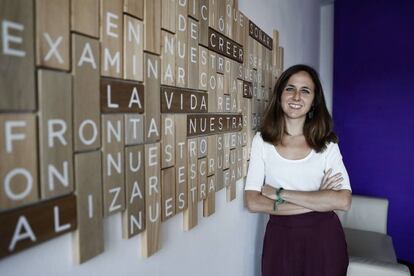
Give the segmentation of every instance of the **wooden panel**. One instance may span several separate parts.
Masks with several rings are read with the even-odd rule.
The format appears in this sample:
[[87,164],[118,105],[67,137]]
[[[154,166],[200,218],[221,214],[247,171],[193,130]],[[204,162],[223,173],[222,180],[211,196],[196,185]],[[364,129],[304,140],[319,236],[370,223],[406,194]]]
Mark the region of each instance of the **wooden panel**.
[[144,19],[144,0],[124,0],[124,9],[123,9],[125,13],[135,16],[142,20]]
[[35,88],[34,55],[34,41],[33,26],[34,22],[33,15],[33,1],[19,0],[4,0],[0,2],[0,19],[2,30],[1,41],[2,39],[2,53],[0,56],[0,111],[12,111],[23,110],[32,111],[36,109]]
[[77,32],[87,35],[92,37],[99,38],[99,0],[71,0],[71,30]]
[[208,72],[208,96],[209,94],[208,103],[208,111],[211,112],[217,112],[217,92],[218,82],[216,70],[216,56],[215,52],[211,51],[209,51]]
[[145,202],[146,218],[145,222],[146,228],[142,236],[141,250],[144,257],[148,257],[157,252],[160,248],[160,238],[161,216],[161,195],[160,162],[160,143],[155,143],[153,144],[146,144],[145,147]]
[[93,152],[81,153],[75,154],[74,158],[75,166],[76,195],[77,217],[77,228],[74,233],[73,239],[74,257],[76,263],[81,264],[98,255],[104,251],[103,215],[102,214],[102,197],[101,166],[96,166],[101,163],[101,154],[99,150]]
[[187,87],[187,62],[188,50],[187,31],[188,19],[187,12],[188,2],[185,0],[177,0],[177,4],[176,6],[177,10],[176,31],[176,41],[177,45],[176,60],[176,86],[181,87]]
[[223,170],[223,184],[225,188],[226,186],[226,196],[228,202],[228,194],[227,190],[230,184],[230,169],[225,169],[227,170]]
[[176,1],[181,1],[179,0],[162,0],[162,9],[161,16],[162,14],[161,24],[161,28],[168,31],[172,33],[176,33],[176,22],[177,14]]
[[213,28],[218,29],[217,27],[218,9],[218,2],[222,0],[209,0],[208,13],[208,23],[209,27]]
[[231,149],[229,154],[230,158],[229,172],[230,178],[228,186],[226,186],[226,197],[228,203],[236,198],[236,168],[237,162],[236,149]]
[[216,27],[215,29],[224,35],[225,33],[225,27],[226,9],[226,1],[228,0],[216,0],[217,2],[216,6],[217,10],[216,17]]
[[73,166],[72,123],[72,78],[70,74],[55,71],[43,70],[38,70],[38,76],[39,110],[39,141],[41,197],[44,199],[58,196],[72,192],[74,188],[73,181]]
[[230,133],[224,133],[223,138],[224,145],[223,152],[223,169],[228,169],[230,166]]
[[217,163],[216,161],[217,166],[215,176],[216,174],[216,191],[217,191],[221,190],[224,186],[223,176],[223,172],[224,158],[223,159],[224,153],[224,138],[223,134],[219,134],[221,135],[217,135]]
[[0,114],[0,177],[1,181],[0,190],[0,211],[25,205],[37,201],[39,197],[38,185],[37,146],[37,141],[36,120],[34,114]]
[[105,0],[101,0],[100,4],[101,14],[100,22],[101,28],[100,41],[101,39],[101,75],[111,77],[122,78],[123,61],[122,34],[123,30],[122,5],[122,1]]
[[200,18],[200,0],[188,0],[188,16],[189,16],[198,21]]
[[165,86],[161,86],[161,113],[207,113],[208,109],[207,102],[208,104],[208,93],[200,92],[196,90],[185,89],[176,87]]
[[99,45],[98,41],[81,35],[72,34],[72,55],[73,93],[73,111],[74,145],[75,151],[81,151],[100,148],[100,125],[99,78]]
[[242,128],[242,122],[243,124],[242,116],[237,114],[220,115],[212,114],[188,114],[187,119],[187,137],[198,135],[202,135],[218,133],[232,131],[240,131]]
[[209,87],[208,83],[209,79],[209,53],[208,49],[202,46],[199,46],[199,75],[198,80],[199,78],[199,84],[198,88],[201,90],[207,91]]
[[124,27],[123,60],[124,67],[123,70],[123,75],[124,79],[134,80],[139,81],[143,81],[143,35],[144,29],[143,22],[132,17],[124,14]]
[[171,115],[163,114],[161,117],[162,126],[161,137],[161,151],[162,149],[161,158],[161,168],[163,169],[169,167],[174,166],[175,162],[175,128],[174,115],[170,114]]
[[199,6],[200,16],[199,20],[200,24],[199,33],[199,44],[204,45],[202,46],[208,47],[208,31],[209,11],[209,0],[200,0]]
[[207,188],[208,190],[207,197],[203,202],[203,217],[207,217],[215,213],[215,206],[216,186],[216,175],[212,175],[207,177]]
[[198,37],[199,23],[192,18],[188,18],[188,44],[187,42],[188,48],[188,55],[187,53],[188,60],[187,62],[188,66],[187,73],[188,79],[187,86],[188,88],[197,89],[199,88],[199,56]]
[[188,160],[187,158],[188,164],[188,206],[184,213],[184,230],[188,231],[195,227],[198,223],[198,195],[197,191],[198,179],[198,166],[197,162],[198,158],[197,149],[197,138],[187,139],[188,151]]
[[198,159],[198,163],[197,165],[198,169],[197,174],[197,179],[198,201],[199,201],[203,200],[207,198],[207,171],[208,169],[207,158],[205,157]]
[[40,204],[19,209],[15,211],[0,214],[0,237],[0,259],[4,257],[15,253],[73,230],[76,229],[76,203],[74,195],[71,195],[66,197],[60,198]]
[[249,21],[249,35],[255,39],[270,50],[272,50],[273,44],[272,38],[268,35],[255,24],[250,20]]
[[128,239],[144,231],[145,227],[145,173],[144,169],[145,160],[144,145],[125,147],[125,180],[126,202],[126,206],[125,210],[122,214],[123,227],[123,238]]
[[102,150],[103,156],[102,160],[103,186],[103,212],[105,217],[121,211],[125,209],[125,195],[124,172],[124,141],[123,118],[123,114],[110,114],[112,115],[102,114]]
[[240,145],[235,149],[236,151],[236,155],[237,159],[236,164],[236,181],[240,180],[243,176],[243,157],[242,146]]
[[242,149],[242,176],[245,177],[247,176],[248,166],[248,148],[247,146],[243,146]]
[[[248,23],[248,19],[247,18],[243,13],[239,11],[238,13],[238,17],[239,31],[238,29],[239,35],[239,40],[237,42],[245,47],[246,45],[246,41],[245,36],[248,32],[247,27]],[[246,50],[245,48],[245,52],[247,52]]]
[[144,135],[143,131],[144,117],[143,115],[131,114],[125,114],[124,117],[125,140],[125,145],[129,145],[142,144],[144,141]]
[[43,66],[55,69],[68,70],[70,69],[69,44],[69,26],[70,22],[69,13],[70,7],[69,0],[36,0],[36,51],[36,64],[39,66]]
[[144,139],[145,142],[152,142],[159,141],[160,137],[160,60],[159,56],[156,56],[148,53],[144,53],[144,67],[146,71],[144,77],[145,91],[145,110]]
[[208,138],[208,151],[207,155],[208,163],[208,176],[210,176],[216,173],[217,163],[217,135],[209,135]]
[[217,112],[223,112],[225,111],[224,102],[224,75],[217,73],[216,78],[217,76],[217,84],[216,95],[216,99],[217,105],[216,103],[217,108]]
[[110,78],[101,78],[100,86],[101,102],[101,113],[144,113],[144,86],[140,83],[132,81],[128,81]]
[[225,3],[225,29],[224,34],[228,37],[234,40],[235,40],[233,36],[233,12],[234,14],[233,5],[233,0],[226,0]]
[[176,196],[175,187],[175,182],[176,178],[175,174],[175,170],[174,166],[169,168],[163,169],[161,171],[161,175],[162,179],[161,182],[162,200],[161,198],[162,204],[162,221],[165,221],[175,215],[175,211],[176,207],[175,206],[176,201],[175,194]]
[[175,119],[175,131],[176,159],[175,163],[176,173],[176,213],[180,212],[187,208],[188,200],[187,202],[188,195],[187,174],[187,150],[186,127],[186,115],[174,115]]
[[202,137],[198,137],[198,148],[197,146],[198,152],[198,158],[202,158],[207,156],[208,150],[208,136],[200,136]]
[[144,50],[158,55],[160,54],[161,27],[161,0],[145,0],[144,9],[144,25],[145,29],[144,36]]
[[[163,30],[161,32],[161,84],[166,85],[175,86],[176,80],[176,69],[175,64],[176,42],[175,35],[172,34]],[[167,0],[170,1],[172,0]],[[175,9],[175,4],[174,7]]]
[[224,61],[224,95],[230,95],[231,85],[231,61],[227,58],[225,58]]
[[208,33],[208,48],[214,51],[219,54],[223,55],[234,60],[238,62],[243,62],[243,46],[234,41],[218,32],[211,28],[209,28]]

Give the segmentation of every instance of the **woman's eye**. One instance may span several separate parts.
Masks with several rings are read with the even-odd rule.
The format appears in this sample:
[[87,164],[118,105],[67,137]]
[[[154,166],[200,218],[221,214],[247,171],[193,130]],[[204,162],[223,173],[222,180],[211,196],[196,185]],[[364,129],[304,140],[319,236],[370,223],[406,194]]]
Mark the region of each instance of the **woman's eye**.
[[287,91],[290,92],[294,90],[292,87],[288,87],[284,89]]
[[308,90],[302,90],[302,93],[310,94],[310,91]]

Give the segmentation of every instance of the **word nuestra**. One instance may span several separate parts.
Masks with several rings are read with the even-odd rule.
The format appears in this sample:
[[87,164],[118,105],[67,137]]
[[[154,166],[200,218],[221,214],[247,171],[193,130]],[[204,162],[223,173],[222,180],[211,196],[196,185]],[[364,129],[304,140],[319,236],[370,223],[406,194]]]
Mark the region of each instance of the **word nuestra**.
[[187,136],[192,136],[206,134],[204,135],[226,132],[232,132],[241,131],[243,126],[243,122],[242,115],[238,115],[204,114],[192,114],[187,116]]

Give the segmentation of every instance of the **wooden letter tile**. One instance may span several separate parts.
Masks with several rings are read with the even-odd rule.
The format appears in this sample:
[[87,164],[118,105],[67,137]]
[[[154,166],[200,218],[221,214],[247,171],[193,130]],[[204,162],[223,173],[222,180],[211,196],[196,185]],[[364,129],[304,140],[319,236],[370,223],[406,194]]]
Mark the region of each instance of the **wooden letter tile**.
[[162,125],[161,138],[161,147],[162,151],[161,156],[161,168],[163,169],[169,167],[174,166],[175,162],[175,128],[174,115],[170,114],[163,114],[161,118]]
[[203,217],[207,217],[215,213],[215,202],[216,184],[216,175],[212,175],[207,177],[207,188],[208,194],[207,192],[207,197],[203,202]]
[[188,201],[187,200],[188,196],[187,173],[187,150],[186,127],[186,120],[187,115],[176,114],[178,115],[174,115],[175,119],[175,138],[176,152],[175,157],[176,159],[175,163],[176,175],[176,213],[183,211],[187,208]]
[[71,30],[77,32],[87,35],[92,37],[99,38],[99,0],[71,0]]
[[75,167],[77,223],[78,227],[74,233],[74,256],[76,263],[81,264],[98,255],[104,251],[103,215],[102,214],[102,195],[101,166],[96,164],[101,164],[101,155],[100,151],[95,151],[91,152],[74,154]]
[[177,0],[177,9],[176,32],[176,49],[177,47],[176,56],[176,86],[181,87],[187,87],[187,61],[188,43],[187,39],[188,21],[187,10],[188,4],[187,0]]
[[126,13],[134,16],[137,17],[142,20],[144,19],[144,0],[124,0],[124,13]]
[[174,166],[169,168],[163,169],[161,171],[162,182],[161,180],[162,200],[162,221],[165,221],[175,215],[175,205],[176,201],[175,194],[176,196],[175,187],[175,181],[176,179],[175,174],[175,170]]
[[148,53],[144,53],[144,63],[145,73],[144,77],[145,91],[145,110],[144,139],[145,142],[154,142],[160,140],[160,69],[160,57]]
[[45,199],[71,193],[74,189],[73,182],[73,169],[72,122],[72,77],[70,74],[56,71],[44,70],[38,70],[38,77],[39,111],[39,138],[40,172],[41,194],[42,199]]
[[55,69],[68,70],[70,69],[70,59],[69,55],[70,51],[69,35],[70,27],[70,20],[69,15],[70,7],[69,0],[62,0],[58,1],[54,0],[36,0],[36,63],[39,66],[43,66]]
[[[161,32],[161,84],[166,85],[175,86],[176,78],[175,56],[176,52],[176,42],[175,35],[172,34],[163,30]],[[167,0],[170,1],[172,0]],[[174,7],[175,9],[175,4]]]
[[1,181],[0,190],[0,211],[2,211],[32,203],[37,201],[39,197],[38,184],[37,147],[37,135],[35,114],[0,114],[0,177]]
[[198,179],[197,183],[198,197],[198,201],[200,201],[207,198],[207,194],[208,189],[207,184],[207,171],[208,169],[207,158],[205,157],[198,159]]
[[177,12],[176,1],[181,1],[179,0],[162,0],[162,10],[161,14],[162,18],[161,23],[161,28],[168,31],[172,33],[176,33],[176,24]]
[[145,172],[145,160],[144,145],[125,147],[125,174],[126,208],[122,215],[123,225],[123,238],[128,239],[144,231],[145,229]]
[[124,117],[125,141],[125,145],[131,145],[142,144],[144,140],[143,139],[144,136],[143,131],[144,116],[143,115],[129,114],[125,114]]
[[144,29],[143,22],[132,17],[124,14],[124,21],[123,60],[124,67],[123,74],[124,79],[134,80],[139,81],[143,81],[143,35]]
[[187,155],[188,153],[188,206],[184,213],[184,230],[188,231],[195,227],[198,223],[198,195],[197,191],[198,179],[198,166],[197,159],[198,161],[197,144],[197,138],[187,139],[188,150]]
[[144,36],[144,50],[158,55],[160,54],[161,27],[161,0],[145,0],[144,7],[144,25],[145,29]]

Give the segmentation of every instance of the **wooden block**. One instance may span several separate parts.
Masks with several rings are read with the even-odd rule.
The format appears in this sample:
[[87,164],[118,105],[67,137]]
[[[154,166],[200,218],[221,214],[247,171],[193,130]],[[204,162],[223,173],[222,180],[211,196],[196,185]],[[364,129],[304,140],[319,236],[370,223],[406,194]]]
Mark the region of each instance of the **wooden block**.
[[2,31],[1,39],[2,41],[2,53],[0,56],[0,99],[0,111],[34,111],[36,107],[35,80],[34,41],[33,25],[34,23],[33,10],[33,1],[19,0],[3,0],[0,4],[0,20]]
[[233,132],[235,133],[229,133],[229,141],[230,149],[235,149],[237,146],[237,133]]
[[234,14],[233,5],[233,0],[226,0],[225,3],[225,29],[224,34],[228,37],[234,40],[233,33],[233,12]]
[[92,151],[94,152],[79,153],[74,155],[76,190],[77,229],[74,232],[73,238],[74,256],[76,264],[81,264],[98,255],[104,251],[103,215],[102,214],[102,197],[101,166],[96,164],[101,164],[101,155],[100,151]]
[[[175,57],[176,49],[176,40],[174,35],[166,31],[162,30],[161,33],[162,38],[161,39],[161,84],[166,85],[175,86],[176,82],[176,70],[175,63],[176,55]],[[168,0],[169,2],[172,0]],[[175,9],[175,4],[174,7]]]
[[217,54],[216,63],[216,67],[217,73],[224,74],[225,68],[224,70],[225,61],[225,57],[219,54]]
[[101,114],[102,130],[102,152],[103,156],[102,160],[103,176],[103,213],[105,217],[124,210],[125,208],[125,193],[124,170],[125,167],[124,162],[124,145],[123,114]]
[[0,259],[7,256],[18,252],[76,229],[76,201],[75,196],[72,195],[41,203],[36,205],[18,209],[17,210],[0,214],[0,237]]
[[208,33],[209,13],[209,0],[199,0],[199,8],[200,16],[199,21],[200,25],[199,32],[199,43],[203,46],[208,47]]
[[87,37],[76,34],[72,34],[72,54],[73,94],[73,111],[74,145],[75,151],[82,151],[100,148],[100,112],[99,89],[100,85],[99,74],[99,45],[98,41]]
[[124,0],[124,13],[126,13],[134,16],[137,17],[142,20],[144,19],[144,0]]
[[218,2],[222,1],[220,0],[209,0],[208,5],[208,26],[215,29],[218,29],[217,19],[218,17]]
[[156,56],[148,53],[144,53],[144,67],[146,71],[144,77],[145,91],[145,110],[144,139],[145,142],[152,142],[159,141],[160,137],[160,60],[159,56]]
[[224,94],[224,75],[217,73],[216,78],[217,76],[217,86],[216,95],[216,99],[217,105],[216,103],[217,108],[217,112],[223,112],[225,111]]
[[226,1],[228,0],[215,0],[217,1],[216,8],[217,6],[216,21],[216,27],[215,29],[224,35],[225,34],[226,12]]
[[207,113],[208,109],[208,94],[204,92],[200,92],[196,90],[185,89],[177,87],[161,86],[161,113]]
[[101,102],[101,113],[144,113],[144,86],[140,83],[133,81],[129,81],[117,79],[109,78],[101,78],[100,86]]
[[212,175],[207,177],[207,191],[208,189],[207,197],[203,202],[203,217],[207,217],[215,213],[215,204],[216,184],[216,175]]
[[188,16],[189,16],[198,21],[200,20],[200,0],[188,0]]
[[223,170],[228,169],[230,166],[230,133],[224,133],[223,136],[224,147],[223,148]]
[[212,50],[221,55],[225,56],[234,60],[238,62],[243,62],[243,46],[234,41],[222,34],[211,28],[209,28],[208,33],[208,49]]
[[246,44],[245,34],[248,32],[247,29],[246,24],[248,24],[248,19],[243,13],[239,11],[238,14],[238,20],[239,28],[238,26],[239,39],[237,42],[243,46],[245,50],[245,52],[247,52],[245,47],[246,47],[247,42]]
[[184,230],[186,231],[190,230],[195,227],[198,223],[198,192],[197,188],[198,184],[198,164],[197,162],[198,158],[197,149],[197,138],[187,139],[188,151],[187,155],[188,167],[188,206],[184,213]]
[[124,117],[125,140],[125,145],[127,146],[131,145],[142,144],[144,141],[144,117],[143,115],[129,114],[125,114]]
[[198,89],[202,90],[207,91],[209,87],[208,83],[209,81],[209,53],[208,49],[202,46],[199,46],[199,75],[198,80],[199,78],[199,84]]
[[175,182],[176,178],[175,174],[175,170],[174,166],[169,168],[161,169],[161,178],[162,176],[161,184],[162,198],[161,196],[162,208],[162,221],[165,221],[175,215],[175,211],[176,207],[175,208],[176,201]]
[[232,36],[231,36],[233,40],[242,45],[241,43],[239,33],[240,35],[240,26],[239,21],[240,13],[236,7],[235,9],[234,5],[232,9],[233,15],[231,19],[232,21]]
[[144,29],[143,22],[132,17],[124,14],[124,32],[123,55],[123,78],[126,79],[139,81],[143,81],[143,40],[144,36],[143,35]]
[[99,38],[99,0],[71,0],[71,31],[81,33],[95,38]]
[[69,58],[70,44],[69,40],[70,22],[69,13],[70,7],[69,0],[36,0],[36,51],[36,65],[55,69],[70,70],[70,56]]
[[237,162],[236,149],[231,149],[230,152],[230,161],[229,172],[230,178],[229,183],[226,187],[226,194],[227,202],[229,202],[235,199],[236,195],[236,176]]
[[178,0],[176,6],[177,10],[176,31],[177,52],[176,53],[176,86],[181,87],[187,87],[187,69],[188,43],[187,39],[188,21],[187,11],[188,3],[186,0]]
[[242,115],[238,114],[226,114],[228,115],[220,114],[188,114],[187,119],[187,137],[195,136],[212,134],[233,131],[239,131],[242,129],[243,121]]
[[39,198],[38,181],[38,168],[36,119],[34,114],[0,114],[0,177],[1,181],[0,190],[0,211],[2,211],[13,208],[36,202]]
[[101,75],[104,76],[119,78],[123,78],[122,68],[123,70],[123,39],[122,41],[123,33],[123,26],[122,9],[123,11],[122,1],[105,0],[101,0],[100,4],[101,14],[100,22],[101,30],[100,38],[101,44]]
[[73,180],[73,170],[72,119],[72,77],[70,74],[56,71],[42,70],[38,70],[38,77],[39,113],[39,144],[40,178],[41,198],[45,199],[71,193],[74,189]]
[[248,166],[248,148],[247,146],[243,146],[242,149],[242,177],[246,177],[247,176]]
[[162,169],[176,165],[175,164],[175,129],[174,114],[161,114],[161,151],[162,149],[161,158],[161,167]]
[[273,44],[272,38],[268,35],[255,24],[250,20],[249,21],[249,35],[264,46],[271,50],[272,50]]
[[161,215],[161,189],[160,166],[160,143],[155,143],[151,144],[145,144],[145,202],[146,218],[145,222],[146,228],[142,236],[141,248],[143,257],[149,257],[155,253],[160,249],[160,237]]
[[144,231],[145,227],[145,167],[144,169],[145,160],[144,145],[125,147],[125,180],[126,202],[126,208],[122,215],[123,225],[123,238],[128,239]]
[[207,72],[208,78],[208,111],[211,112],[217,112],[217,82],[216,61],[216,55],[213,51],[209,51],[208,54],[208,74]]
[[187,70],[188,74],[187,87],[193,89],[199,89],[199,49],[198,42],[199,38],[198,37],[199,23],[195,20],[191,18],[188,18],[188,44],[187,42],[188,47],[188,51],[187,58],[188,56],[187,66],[188,64]]
[[162,18],[161,23],[161,28],[168,31],[172,33],[176,33],[176,24],[177,12],[176,1],[181,1],[179,0],[162,0],[162,10],[161,14]]
[[224,186],[223,176],[224,154],[224,138],[223,134],[219,134],[218,136],[217,134],[217,154],[217,159],[216,165],[217,163],[216,171],[215,176],[216,174],[216,191],[217,191],[221,190]]
[[223,96],[224,104],[224,112],[228,113],[231,112],[231,99],[230,95],[225,95]]
[[243,157],[242,146],[238,146],[236,149],[236,154],[237,158],[236,165],[236,181],[241,179],[243,176]]
[[217,163],[217,135],[209,135],[208,138],[208,151],[207,155],[208,169],[208,176],[210,176],[216,173]]
[[199,201],[203,200],[207,198],[207,171],[208,169],[207,158],[205,157],[198,159],[198,161],[197,168],[198,166],[197,175],[197,179],[198,201]]
[[202,158],[207,156],[208,150],[208,136],[200,136],[202,137],[198,137],[198,158]]
[[223,180],[223,186],[226,187],[226,196],[228,202],[228,195],[227,188],[230,184],[230,171],[229,169],[225,169],[224,171],[223,169],[223,177],[222,182]]
[[154,54],[160,55],[161,30],[161,0],[145,0],[144,9],[144,25],[145,29],[144,36],[144,50],[150,52]]
[[243,111],[243,105],[244,97],[243,99],[244,84],[243,86],[244,82],[243,81],[238,79],[237,82],[237,91],[236,95],[237,101],[237,113],[242,113]]
[[175,156],[176,182],[176,214],[186,209],[188,204],[187,197],[188,199],[187,168],[187,152],[186,125],[186,115],[174,115],[175,121],[175,138],[176,152]]

